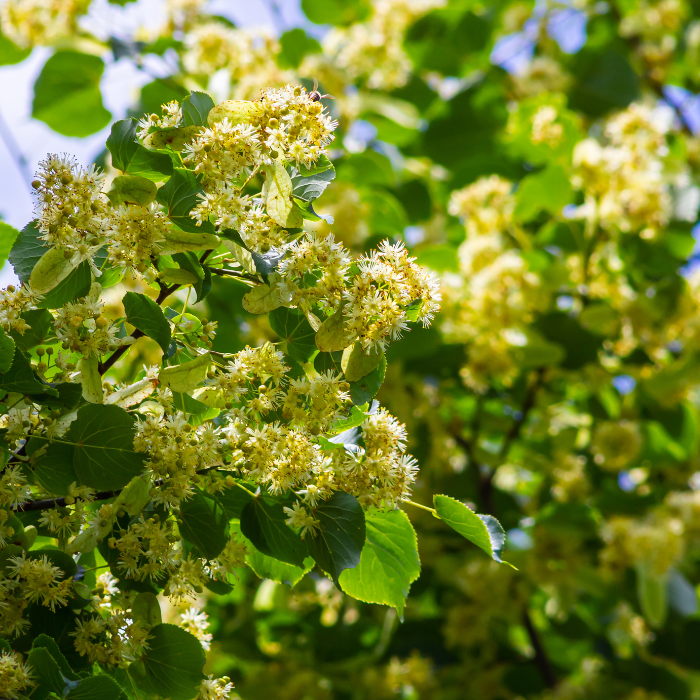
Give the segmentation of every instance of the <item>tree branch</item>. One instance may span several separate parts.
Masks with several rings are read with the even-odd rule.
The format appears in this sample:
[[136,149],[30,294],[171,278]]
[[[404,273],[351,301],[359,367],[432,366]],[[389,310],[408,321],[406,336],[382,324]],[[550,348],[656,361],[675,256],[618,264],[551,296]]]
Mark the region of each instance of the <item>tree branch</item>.
[[552,689],[556,687],[558,682],[554,669],[545,651],[538,634],[534,627],[528,611],[526,609],[523,613],[523,623],[530,639],[531,644],[535,653],[535,662],[539,669],[545,683],[546,687]]

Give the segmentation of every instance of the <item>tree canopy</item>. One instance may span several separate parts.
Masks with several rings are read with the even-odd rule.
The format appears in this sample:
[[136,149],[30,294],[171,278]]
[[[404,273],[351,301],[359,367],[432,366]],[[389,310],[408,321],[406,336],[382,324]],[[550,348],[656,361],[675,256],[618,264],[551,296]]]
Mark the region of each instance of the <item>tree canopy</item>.
[[[0,222],[1,248],[22,283],[0,297],[0,405],[4,469],[0,481],[0,697],[315,699],[410,698],[685,700],[700,693],[696,653],[700,541],[698,278],[693,230],[698,215],[700,6],[676,0],[568,4],[458,0],[301,1],[306,18],[326,31],[285,27],[275,34],[237,27],[196,1],[170,0],[164,26],[128,38],[96,36],[83,27],[89,2],[10,0],[0,7],[0,64],[20,62],[39,44],[54,48],[34,85],[33,116],[63,135],[81,137],[109,128],[104,151],[91,164],[49,154],[35,175],[35,217],[21,232]],[[106,63],[169,66],[169,74],[146,83],[126,120],[112,121],[99,88]]]

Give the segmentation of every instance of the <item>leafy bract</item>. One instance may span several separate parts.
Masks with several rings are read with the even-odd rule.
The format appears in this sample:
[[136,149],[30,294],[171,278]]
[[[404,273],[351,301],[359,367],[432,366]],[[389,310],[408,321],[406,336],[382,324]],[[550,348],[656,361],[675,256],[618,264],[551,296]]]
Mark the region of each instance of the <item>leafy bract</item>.
[[54,247],[48,249],[36,263],[31,272],[29,281],[30,285],[35,292],[39,294],[45,294],[53,289],[69,275],[77,265],[70,253],[67,258],[63,249]]
[[322,502],[312,511],[312,515],[319,523],[317,532],[308,539],[309,552],[319,566],[331,576],[336,583],[343,570],[355,568],[359,564],[361,552],[365,541],[366,530],[364,513],[357,499],[350,494],[338,490],[327,500]]
[[[281,306],[282,302],[281,294],[273,279],[270,279],[270,284],[262,284],[258,285],[245,294],[243,298],[243,307],[246,311],[256,314],[268,313]],[[273,277],[277,273],[273,273]]]
[[165,352],[167,352],[171,338],[170,326],[162,311],[161,307],[145,295],[128,291],[123,300],[128,322],[156,341]]
[[381,363],[384,358],[384,352],[379,349],[371,349],[366,353],[359,342],[357,342],[351,346],[346,348],[343,354],[341,365],[346,378],[350,382],[354,382],[359,380],[366,376],[376,368]]
[[362,551],[359,565],[354,568],[343,571],[339,578],[342,589],[347,593],[360,600],[367,602],[384,604],[394,606],[401,617],[411,583],[417,579],[420,572],[420,561],[418,555],[416,534],[406,514],[401,509],[383,513],[379,512],[366,517],[366,541]]
[[142,470],[145,455],[137,453],[132,449],[135,430],[134,418],[119,406],[98,404],[81,407],[78,411],[77,418],[71,425],[66,437],[66,441],[74,444],[74,468],[81,483],[100,491],[121,488]]
[[154,182],[147,178],[137,175],[121,175],[114,178],[111,189],[107,194],[112,204],[115,206],[122,204],[134,204],[146,206],[156,199],[157,188]]
[[11,337],[6,335],[4,331],[0,327],[0,374],[5,374],[10,368],[13,361],[15,350],[15,342]]
[[292,195],[293,187],[291,179],[283,164],[275,160],[272,165],[266,167],[266,177],[263,189],[263,196],[268,214],[278,224],[284,227],[297,228],[301,226],[303,222],[301,214],[293,208]]
[[211,364],[211,359],[210,354],[206,353],[187,362],[161,370],[159,377],[161,384],[175,392],[185,393],[190,391],[198,386],[206,379],[209,368]]
[[174,700],[191,700],[197,693],[197,687],[204,677],[203,670],[205,659],[204,650],[196,637],[178,626],[170,624],[161,624],[152,628],[148,641],[148,648],[139,660],[132,663],[128,668],[129,676],[142,691]]
[[478,515],[465,505],[450,497],[442,495],[434,495],[434,503],[437,514],[443,521],[461,535],[482,549],[497,562],[502,562],[501,553],[505,543],[505,534],[500,524],[496,519],[489,515]]

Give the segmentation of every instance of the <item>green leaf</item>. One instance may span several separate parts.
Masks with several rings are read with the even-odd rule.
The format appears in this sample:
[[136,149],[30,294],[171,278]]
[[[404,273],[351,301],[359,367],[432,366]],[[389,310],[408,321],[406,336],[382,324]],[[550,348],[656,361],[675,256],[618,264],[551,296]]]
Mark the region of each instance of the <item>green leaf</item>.
[[330,183],[335,177],[335,170],[331,168],[309,176],[298,175],[291,179],[293,188],[292,192],[293,196],[303,201],[308,202],[313,201],[321,196]]
[[329,24],[341,26],[364,21],[368,18],[371,12],[371,7],[368,0],[302,0],[301,5],[303,12],[310,21],[319,24]]
[[[0,221],[0,269],[7,260],[11,249],[16,239],[19,235],[19,232],[7,223]],[[0,36],[0,42],[3,40]]]
[[352,401],[354,405],[362,405],[371,401],[377,394],[384,380],[386,371],[387,363],[386,359],[383,355],[379,365],[368,374],[359,380],[350,383],[350,393]]
[[163,187],[158,190],[157,201],[167,208],[170,220],[182,230],[197,233],[214,233],[214,226],[207,220],[197,227],[196,221],[189,216],[189,212],[199,203],[198,195],[203,191],[194,173],[186,168],[174,168],[173,174]]
[[122,301],[124,305],[128,323],[140,330],[159,344],[163,351],[167,353],[171,338],[170,326],[162,311],[161,307],[146,295],[132,292],[127,292]]
[[[181,253],[189,251],[198,251],[206,249],[214,249],[218,247],[221,242],[220,238],[214,234],[206,233],[174,230],[165,233],[165,240],[159,244],[159,251],[161,255],[169,255]],[[195,273],[197,277],[201,276]]]
[[283,341],[287,343],[286,351],[289,356],[300,362],[306,362],[316,352],[315,333],[304,314],[295,309],[291,309],[284,307],[279,307],[271,312],[269,316],[270,325]]
[[34,97],[32,107],[32,116],[44,122],[55,131],[66,136],[85,137],[98,131],[109,123],[111,115],[103,106],[100,88],[100,81],[104,68],[104,62],[96,56],[70,51],[58,51],[47,60],[34,86]]
[[490,515],[477,515],[465,505],[450,497],[443,495],[435,495],[433,500],[437,514],[444,522],[461,535],[482,549],[497,562],[502,563],[501,552],[505,543],[505,534],[499,522]]
[[296,566],[282,562],[266,555],[255,549],[251,553],[246,555],[246,562],[258,577],[262,579],[269,579],[282,584],[286,584],[293,587],[313,568],[315,562],[311,556],[305,558],[303,567]]
[[66,441],[76,443],[74,450],[74,467],[81,483],[100,491],[122,488],[135,476],[141,472],[145,455],[134,452],[133,443],[135,431],[134,418],[122,408],[114,405],[84,405],[79,411],[66,436]]
[[358,341],[353,345],[345,349],[342,357],[341,366],[348,382],[355,382],[366,376],[376,368],[381,363],[384,356],[384,352],[378,349],[370,350],[369,354],[365,354],[360,343]]
[[301,28],[297,28],[284,32],[279,39],[281,48],[281,52],[278,57],[281,67],[297,69],[306,55],[313,53],[318,53],[322,51],[322,47],[318,41],[310,36]]
[[237,486],[229,487],[217,493],[217,498],[224,508],[229,519],[240,519],[242,511],[245,506],[254,496],[249,491],[254,491],[256,487],[254,485],[242,483],[245,488]]
[[211,410],[209,406],[202,402],[195,399],[187,393],[173,392],[173,404],[175,408],[185,413],[197,415]]
[[420,562],[417,549],[417,540],[415,532],[406,514],[401,509],[383,513],[379,512],[366,518],[366,540],[358,566],[344,571],[339,578],[340,585],[346,593],[364,602],[384,604],[395,607],[401,618],[411,583],[418,578],[420,571]]
[[149,647],[140,660],[131,664],[128,669],[129,675],[141,690],[173,700],[191,700],[197,695],[197,687],[204,678],[203,669],[205,661],[204,650],[196,637],[178,626],[170,624],[162,624],[154,627],[148,640]]
[[563,207],[571,202],[573,198],[573,191],[568,174],[559,166],[552,165],[540,172],[529,175],[522,180],[516,194],[516,205],[514,216],[521,221],[529,221],[536,217],[540,211],[544,210],[555,216],[560,214]]
[[48,249],[36,263],[31,272],[29,282],[34,291],[40,294],[46,294],[52,290],[70,274],[77,267],[72,258],[65,258],[63,249],[53,247]]
[[159,377],[162,386],[168,387],[175,392],[186,393],[198,386],[206,379],[209,368],[211,364],[211,356],[207,353],[187,362],[161,370]]
[[140,621],[149,627],[154,627],[162,623],[162,616],[160,607],[157,596],[150,592],[141,592],[134,601],[131,613],[134,621]]
[[7,372],[0,374],[0,390],[8,392],[13,392],[28,395],[47,393],[58,396],[58,392],[47,384],[38,379],[31,367],[29,361],[19,348],[15,347],[12,365]]
[[36,221],[32,221],[24,227],[15,240],[10,251],[8,258],[13,267],[15,273],[23,283],[29,282],[30,275],[35,265],[47,250],[47,246],[41,238],[41,234],[36,225]]
[[221,553],[226,545],[229,537],[228,518],[221,504],[204,492],[197,490],[194,495],[181,503],[180,510],[182,522],[179,526],[181,535],[189,542],[196,547],[201,556],[208,559],[213,559]]
[[66,684],[60,671],[58,664],[51,655],[48,649],[42,647],[38,647],[29,652],[27,659],[40,686],[62,697],[63,691]]
[[183,126],[207,126],[207,118],[210,111],[215,105],[213,100],[208,94],[201,92],[192,92],[181,102],[181,108],[183,117]]
[[338,583],[338,578],[344,570],[356,567],[359,563],[366,535],[366,529],[364,512],[357,499],[350,494],[338,490],[329,499],[320,503],[311,513],[318,521],[319,527],[314,536],[308,539],[309,552],[319,566],[325,571]]
[[0,374],[4,374],[11,368],[13,361],[15,350],[15,342],[11,337],[7,336],[2,328],[0,328]]
[[21,48],[18,46],[8,38],[0,34],[0,65],[11,65],[19,63],[29,56],[31,54],[32,48]]
[[362,405],[358,406],[353,406],[350,413],[349,417],[336,423],[333,427],[333,433],[340,433],[350,429],[361,425],[366,419],[369,414],[366,405]]
[[77,573],[77,565],[71,556],[56,547],[50,546],[46,546],[39,549],[33,550],[27,553],[27,559],[40,560],[45,556],[52,565],[62,570],[65,578],[70,579]]
[[255,496],[243,508],[240,519],[241,532],[245,535],[260,552],[280,561],[300,567],[304,567],[304,560],[308,555],[306,545],[301,539],[286,523],[287,517],[284,512],[282,504],[268,501],[261,497]]
[[146,206],[155,200],[157,192],[157,188],[154,182],[144,177],[133,175],[121,175],[114,178],[111,189],[107,194],[112,205],[116,206],[120,204],[128,203]]
[[66,303],[88,295],[92,281],[92,274],[90,266],[87,261],[83,261],[64,279],[50,291],[44,295],[42,300],[37,303],[37,307],[43,309],[55,309],[63,307]]
[[118,121],[113,124],[106,146],[112,155],[112,165],[122,172],[147,178],[156,182],[164,180],[173,173],[173,166],[171,158],[166,154],[153,152],[147,149],[138,142],[136,134],[136,122],[133,118]]
[[66,700],[125,700],[126,696],[124,692],[117,682],[107,675],[97,675],[95,676],[90,676],[80,681],[81,682],[66,695]]

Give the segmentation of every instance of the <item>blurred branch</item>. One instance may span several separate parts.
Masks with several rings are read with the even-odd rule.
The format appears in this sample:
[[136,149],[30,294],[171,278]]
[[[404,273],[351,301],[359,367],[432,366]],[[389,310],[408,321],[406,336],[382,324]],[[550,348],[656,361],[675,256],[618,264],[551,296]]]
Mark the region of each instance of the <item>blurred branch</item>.
[[32,176],[28,162],[13,135],[1,112],[0,113],[0,137],[4,143],[11,157],[15,163],[29,192],[34,192],[31,186]]
[[528,611],[526,609],[523,613],[523,623],[530,639],[531,644],[535,653],[535,661],[541,673],[546,686],[551,689],[555,688],[558,682],[552,665],[547,656],[538,634],[534,627]]

